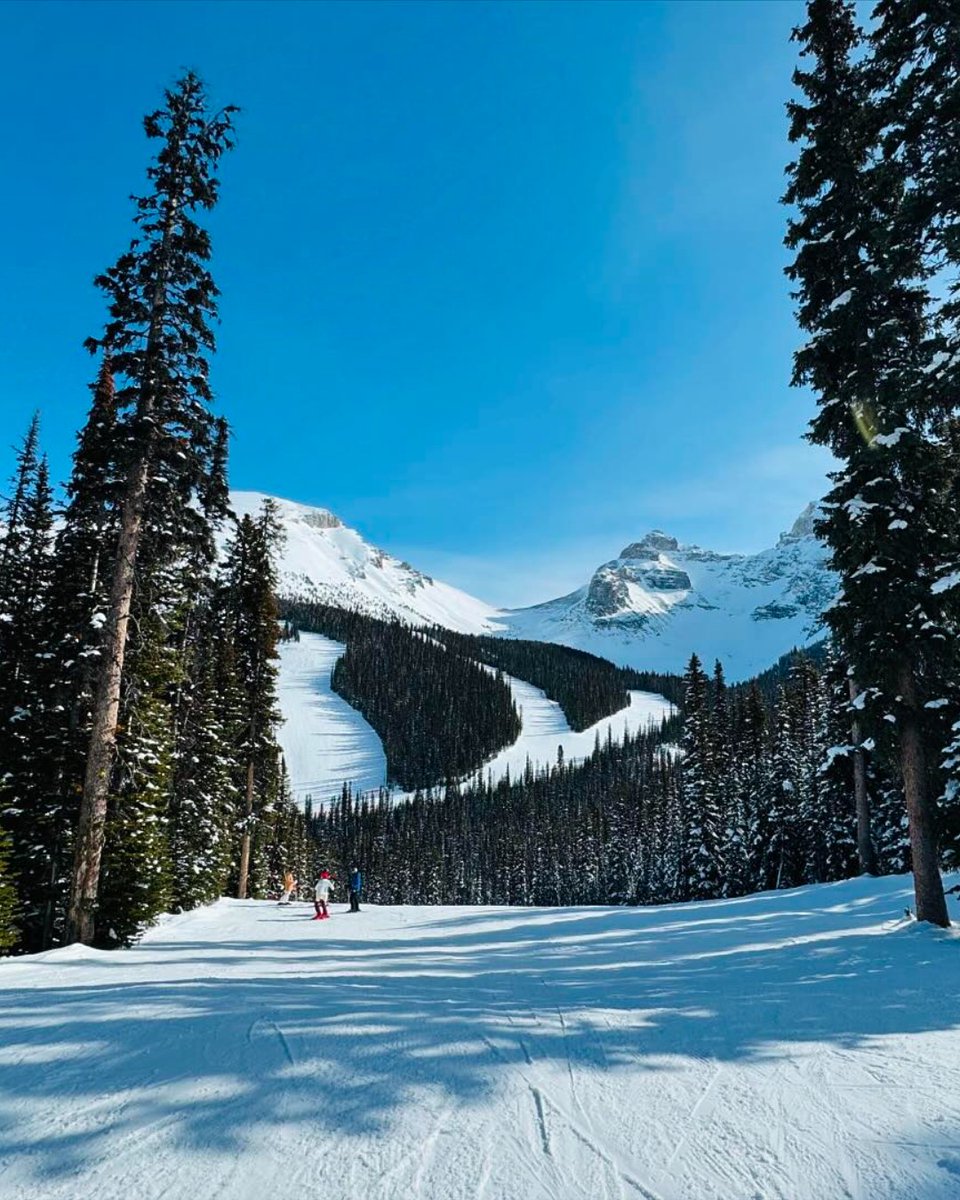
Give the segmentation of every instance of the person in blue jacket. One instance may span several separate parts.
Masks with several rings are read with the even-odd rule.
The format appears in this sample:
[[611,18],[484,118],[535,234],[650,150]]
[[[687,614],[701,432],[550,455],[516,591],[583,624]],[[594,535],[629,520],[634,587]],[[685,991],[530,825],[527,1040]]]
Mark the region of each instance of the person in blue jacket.
[[348,887],[350,907],[350,912],[360,912],[359,902],[362,886],[362,875],[360,869],[355,866],[351,870],[348,883]]

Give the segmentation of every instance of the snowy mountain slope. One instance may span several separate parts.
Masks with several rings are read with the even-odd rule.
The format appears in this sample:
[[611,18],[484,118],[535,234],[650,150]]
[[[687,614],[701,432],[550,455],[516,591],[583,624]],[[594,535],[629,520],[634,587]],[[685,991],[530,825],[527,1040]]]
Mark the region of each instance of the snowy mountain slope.
[[774,547],[753,555],[723,554],[684,544],[655,530],[600,567],[585,586],[571,594],[537,606],[501,614],[498,620],[506,634],[574,646],[631,667],[681,672],[694,651],[709,665],[720,657],[731,679],[747,678],[766,668],[784,653],[822,637],[817,620],[836,589],[827,565],[825,548],[813,534],[814,507],[810,505]]
[[495,608],[447,584],[437,581],[373,546],[326,509],[312,507],[250,491],[232,491],[230,505],[238,516],[257,513],[266,499],[275,499],[285,538],[280,564],[281,583],[284,593],[360,611],[379,617],[398,616],[416,624],[436,624],[462,632],[488,632]]
[[728,901],[646,909],[370,908],[315,924],[307,906],[228,901],[166,920],[129,951],[99,952],[78,946],[0,963],[0,1200],[260,1199],[276,1194],[346,1200],[775,1200],[955,1200],[960,1192],[960,959],[957,934],[899,920],[913,892],[909,877],[866,878]]
[[362,715],[331,689],[331,675],[336,662],[346,649],[343,645],[318,634],[303,633],[298,641],[281,643],[278,695],[283,722],[279,731],[279,738],[295,797],[301,802],[308,795],[321,802],[339,795],[344,781],[360,792],[378,790],[386,782],[386,760],[380,738]]
[[[373,546],[328,511],[278,499],[286,541],[280,564],[284,591],[378,616],[395,615],[417,624],[437,624],[462,632],[483,632],[557,642],[595,653],[621,664],[654,670],[681,671],[695,650],[708,665],[721,657],[731,679],[746,678],[769,666],[783,654],[822,636],[816,621],[834,591],[833,577],[825,564],[825,549],[813,534],[811,505],[773,548],[751,555],[718,553],[695,546],[684,546],[658,530],[624,548],[620,556],[600,566],[585,586],[571,594],[530,608],[499,610],[447,584],[437,581]],[[231,501],[237,514],[257,512],[266,496],[255,492],[232,492]]]
[[[339,794],[344,781],[360,791],[376,790],[386,785],[386,761],[380,739],[363,716],[330,689],[331,672],[344,647],[318,634],[301,633],[299,642],[283,643],[280,648],[279,701],[284,720],[278,733],[295,797],[301,801],[308,795],[320,804]],[[534,769],[555,764],[560,747],[568,763],[588,757],[593,751],[596,738],[622,741],[625,733],[656,725],[673,710],[663,697],[632,690],[630,705],[579,733],[572,731],[560,706],[531,684],[507,676],[522,722],[521,735],[477,772],[495,783],[509,774],[516,779],[529,761]],[[397,800],[409,794],[396,791]]]
[[532,684],[505,675],[522,721],[522,731],[516,742],[501,751],[476,774],[495,783],[508,775],[515,780],[522,775],[528,761],[534,770],[555,764],[560,750],[567,764],[588,758],[594,751],[597,738],[604,744],[609,735],[615,743],[622,742],[626,734],[632,735],[643,729],[659,726],[675,709],[663,696],[635,690],[629,692],[630,705],[580,732],[572,731],[560,706]]

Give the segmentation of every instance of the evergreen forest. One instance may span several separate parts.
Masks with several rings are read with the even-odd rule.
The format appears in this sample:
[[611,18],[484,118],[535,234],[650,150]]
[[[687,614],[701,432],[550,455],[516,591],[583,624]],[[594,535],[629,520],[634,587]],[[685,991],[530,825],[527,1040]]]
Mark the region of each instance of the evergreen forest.
[[[848,0],[810,0],[793,38],[797,49],[784,196],[787,273],[800,334],[792,381],[810,400],[809,442],[830,451],[835,464],[816,526],[838,584],[818,651],[790,657],[753,682],[728,686],[720,663],[707,670],[694,654],[683,677],[630,671],[568,647],[427,629],[278,595],[282,529],[269,501],[258,515],[235,518],[228,507],[229,422],[216,411],[211,376],[219,314],[209,222],[219,199],[221,161],[235,150],[235,107],[214,107],[196,74],[186,71],[142,122],[150,157],[115,258],[94,280],[106,316],[88,340],[91,383],[67,481],[51,481],[39,415],[22,434],[0,513],[0,951],[22,953],[73,943],[127,946],[159,916],[220,898],[272,896],[287,868],[305,880],[318,865],[363,865],[371,899],[386,903],[645,904],[731,896],[870,873],[913,870],[917,919],[949,925],[940,869],[960,865],[960,87],[957,5],[926,0],[879,0],[866,30]],[[345,643],[332,685],[381,735],[391,783],[416,794],[409,801],[344,792],[306,813],[294,804],[278,737],[278,642],[304,629]],[[531,682],[559,704],[575,731],[624,707],[631,689],[659,691],[678,707],[662,728],[597,745],[593,757],[493,783],[466,779],[521,730],[507,675]]]
[[233,146],[233,109],[212,110],[200,79],[187,72],[143,123],[153,153],[143,192],[134,199],[134,233],[128,247],[96,281],[107,302],[108,320],[101,334],[87,342],[96,365],[86,422],[80,431],[62,501],[55,500],[36,418],[24,435],[5,502],[0,533],[0,946],[30,952],[73,940],[108,946],[129,943],[161,913],[189,908],[227,894],[262,895],[277,884],[279,865],[307,855],[304,815],[292,805],[276,736],[277,526],[271,511],[235,522],[227,512],[227,424],[212,412],[208,378],[218,293],[208,266],[212,247],[201,217],[217,203],[217,163]]

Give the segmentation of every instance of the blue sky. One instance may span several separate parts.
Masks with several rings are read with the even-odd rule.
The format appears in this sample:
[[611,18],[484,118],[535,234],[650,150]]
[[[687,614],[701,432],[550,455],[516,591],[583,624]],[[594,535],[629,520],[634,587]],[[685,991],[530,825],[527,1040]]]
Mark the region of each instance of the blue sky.
[[224,164],[222,203],[214,217],[215,274],[224,296],[214,379],[220,408],[233,424],[232,484],[330,507],[377,544],[500,604],[538,601],[581,583],[595,566],[654,525],[723,550],[766,546],[824,486],[825,457],[801,442],[811,400],[787,386],[796,334],[782,268],[784,112],[794,54],[787,37],[803,6],[784,2],[393,3],[0,3],[0,152],[3,156],[0,381],[5,443],[16,442],[33,408],[40,407],[55,475],[64,478],[94,366],[80,345],[103,324],[103,306],[90,281],[130,238],[130,194],[141,187],[148,148],[138,122],[182,66],[198,69],[216,101],[240,103],[239,147]]

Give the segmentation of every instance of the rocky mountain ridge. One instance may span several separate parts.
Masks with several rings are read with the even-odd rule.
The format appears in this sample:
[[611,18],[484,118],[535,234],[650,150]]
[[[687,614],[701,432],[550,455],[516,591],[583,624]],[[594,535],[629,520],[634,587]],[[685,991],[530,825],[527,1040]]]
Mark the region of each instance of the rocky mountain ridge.
[[[685,544],[662,530],[654,530],[623,548],[618,557],[600,565],[581,589],[524,609],[498,609],[428,575],[372,545],[328,510],[277,499],[285,540],[280,567],[282,589],[288,594],[421,624],[437,624],[463,632],[482,632],[556,642],[597,653],[621,664],[656,670],[680,671],[694,651],[709,665],[719,657],[734,680],[762,670],[788,650],[821,638],[820,615],[835,591],[833,577],[826,563],[826,550],[813,533],[816,508],[810,504],[773,547],[755,554],[729,554]],[[266,497],[261,493],[233,492],[232,503],[237,514],[257,511]]]

